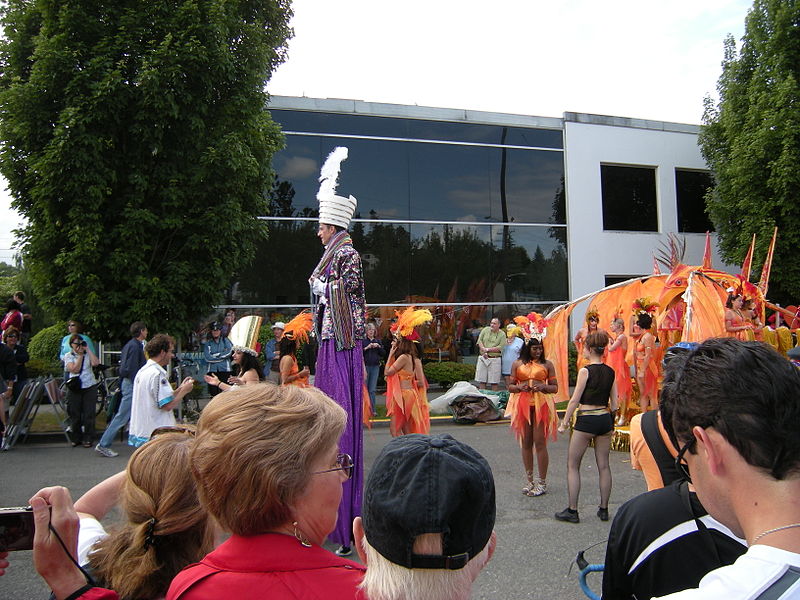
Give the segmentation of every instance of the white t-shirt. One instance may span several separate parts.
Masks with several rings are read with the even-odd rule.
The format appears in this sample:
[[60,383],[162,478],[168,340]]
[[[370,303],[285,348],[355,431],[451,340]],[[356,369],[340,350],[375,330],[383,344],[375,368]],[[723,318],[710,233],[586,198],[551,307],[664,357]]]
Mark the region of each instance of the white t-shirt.
[[776,600],[800,599],[800,555],[766,545],[756,544],[731,565],[716,569],[707,574],[700,582],[699,587],[661,597],[662,600],[756,600],[760,598]]
[[[83,359],[81,370],[79,374],[70,373],[68,378],[81,377],[81,385],[84,390],[96,384],[97,382],[92,369],[91,360],[87,353],[85,353]],[[70,352],[63,356],[65,370],[67,365],[74,363],[78,363],[82,360],[80,356],[73,352]]]
[[174,426],[176,422],[172,410],[164,410],[163,407],[172,401],[174,392],[167,379],[167,374],[163,367],[151,359],[138,372],[134,380],[133,387],[131,414],[128,444],[137,447],[148,441],[153,430],[160,427]]
[[80,526],[78,538],[78,557],[78,564],[82,566],[89,562],[88,556],[95,543],[107,536],[107,534],[100,522],[93,518],[87,517],[80,517]]

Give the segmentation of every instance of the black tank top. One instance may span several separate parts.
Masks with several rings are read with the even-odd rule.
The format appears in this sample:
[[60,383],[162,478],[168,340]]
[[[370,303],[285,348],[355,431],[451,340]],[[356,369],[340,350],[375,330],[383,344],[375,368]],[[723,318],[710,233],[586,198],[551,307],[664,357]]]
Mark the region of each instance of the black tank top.
[[588,371],[588,379],[580,401],[580,404],[606,407],[609,403],[609,397],[611,389],[615,379],[615,373],[613,369],[604,364],[590,364],[585,367]]

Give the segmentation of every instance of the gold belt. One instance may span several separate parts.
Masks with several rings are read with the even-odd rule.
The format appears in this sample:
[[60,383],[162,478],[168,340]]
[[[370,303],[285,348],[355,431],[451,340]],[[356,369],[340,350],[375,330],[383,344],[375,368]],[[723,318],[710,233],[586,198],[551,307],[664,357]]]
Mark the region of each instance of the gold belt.
[[595,409],[580,409],[576,412],[579,416],[583,415],[584,416],[597,416],[607,414],[611,411],[606,407],[599,407]]

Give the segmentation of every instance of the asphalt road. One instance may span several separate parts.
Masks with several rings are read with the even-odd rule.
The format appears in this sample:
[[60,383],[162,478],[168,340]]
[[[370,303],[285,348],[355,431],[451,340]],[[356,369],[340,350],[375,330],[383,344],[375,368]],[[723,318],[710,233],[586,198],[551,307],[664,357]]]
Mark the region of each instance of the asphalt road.
[[[582,465],[583,488],[578,508],[583,522],[577,525],[555,521],[552,515],[567,505],[566,474],[566,454],[569,436],[559,436],[558,442],[550,442],[550,469],[547,494],[536,499],[521,495],[524,476],[517,446],[507,424],[463,426],[447,423],[434,425],[432,433],[447,433],[472,446],[487,458],[492,467],[496,484],[498,545],[493,558],[477,580],[473,590],[473,598],[491,600],[503,598],[579,599],[585,597],[579,586],[576,567],[569,570],[578,551],[599,542],[586,556],[590,562],[602,562],[610,523],[600,521],[595,515],[599,497],[593,451],[589,449]],[[122,453],[115,459],[102,458],[91,449],[67,447],[63,440],[56,442],[30,442],[0,454],[0,506],[25,505],[29,497],[42,487],[59,484],[69,487],[75,499],[96,483],[122,469],[133,450],[116,442],[113,447]],[[0,579],[0,600],[44,600],[50,592],[32,568],[31,552],[17,552],[10,555],[11,566],[6,575]],[[641,473],[631,470],[628,453],[612,452],[611,464],[614,481],[610,506],[611,517],[621,503],[647,489]],[[390,440],[388,427],[377,426],[365,432],[365,463],[368,470],[379,450]],[[591,587],[600,592],[600,575],[590,575]]]

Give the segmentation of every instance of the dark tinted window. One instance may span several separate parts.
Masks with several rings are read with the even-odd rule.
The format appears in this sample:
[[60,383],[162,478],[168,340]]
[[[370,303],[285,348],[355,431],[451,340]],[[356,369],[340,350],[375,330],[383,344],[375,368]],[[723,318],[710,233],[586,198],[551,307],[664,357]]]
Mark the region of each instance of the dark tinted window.
[[273,167],[279,180],[292,188],[292,214],[270,212],[274,215],[299,216],[317,212],[318,206],[316,195],[319,187],[318,178],[321,165],[336,145],[348,146],[348,159],[342,163],[337,193],[344,196],[353,195],[358,200],[357,213],[363,218],[408,219],[409,215],[408,151],[402,143],[373,140],[337,139],[309,136],[287,136],[285,149],[276,154],[273,160]]
[[280,186],[284,188],[279,206],[274,206],[270,213],[274,216],[302,216],[316,213],[319,168],[335,144],[349,147],[349,158],[343,163],[337,193],[356,196],[358,202],[357,212],[363,218],[490,222],[501,222],[506,218],[509,222],[565,223],[563,185],[563,154],[559,152],[341,138],[336,139],[313,136],[290,136],[286,137],[286,148],[276,155],[273,162]]
[[705,209],[705,196],[708,190],[713,187],[713,181],[709,172],[703,171],[675,170],[678,223],[678,231],[685,232],[703,233],[707,231],[714,231],[714,227],[707,215]]
[[452,122],[402,118],[273,109],[270,113],[273,119],[280,124],[284,131],[317,133],[324,134],[339,134],[461,142],[484,144],[499,144],[562,149],[563,145],[561,131],[544,129]]
[[601,165],[601,180],[603,211],[603,229],[608,230],[641,231],[658,231],[658,219],[656,195],[655,168]]
[[[351,237],[362,258],[368,304],[401,302],[411,294],[449,302],[474,302],[501,301],[519,303],[546,301],[562,301],[568,298],[566,249],[547,227],[462,226],[378,223],[354,223],[351,228]],[[243,304],[259,304],[308,303],[307,278],[321,257],[323,249],[316,235],[317,222],[284,222],[268,221],[269,238],[261,243],[257,253],[258,260],[240,276],[239,290]]]

